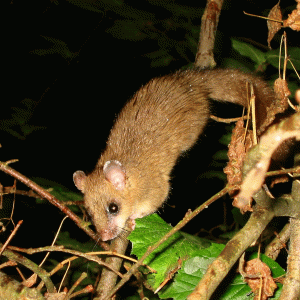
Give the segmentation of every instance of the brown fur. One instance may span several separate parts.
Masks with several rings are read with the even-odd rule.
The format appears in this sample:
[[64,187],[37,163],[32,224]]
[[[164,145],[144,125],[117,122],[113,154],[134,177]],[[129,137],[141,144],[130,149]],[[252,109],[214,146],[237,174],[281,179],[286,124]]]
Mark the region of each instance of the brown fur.
[[[85,205],[93,219],[96,228],[103,240],[108,240],[117,236],[120,232],[129,218],[133,220],[155,212],[164,202],[169,192],[169,176],[180,154],[192,147],[203,130],[209,118],[209,98],[225,101],[247,106],[247,93],[246,82],[252,82],[256,98],[257,108],[260,112],[261,118],[258,122],[258,127],[262,125],[266,113],[266,109],[274,98],[273,92],[264,81],[249,74],[245,74],[237,70],[189,70],[179,72],[159,78],[155,78],[141,88],[125,106],[120,113],[110,133],[105,150],[101,156],[93,172],[86,177],[83,172],[79,171],[74,174],[74,181],[77,187],[84,193]],[[113,176],[108,178],[103,171],[105,163],[114,161],[118,162],[110,164],[113,168],[108,168],[106,172],[116,172],[109,175],[116,175],[117,180],[124,180],[124,188],[118,189]],[[110,213],[108,208],[111,203],[118,206],[112,206],[111,210],[118,208],[118,213]]]

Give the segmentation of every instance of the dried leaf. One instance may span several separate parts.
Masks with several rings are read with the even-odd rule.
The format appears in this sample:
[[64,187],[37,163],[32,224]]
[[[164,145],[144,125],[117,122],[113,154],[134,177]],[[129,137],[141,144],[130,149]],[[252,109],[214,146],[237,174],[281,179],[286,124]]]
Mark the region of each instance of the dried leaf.
[[240,191],[237,197],[241,203],[250,202],[252,197],[261,187],[264,182],[265,174],[269,168],[271,157],[273,158],[273,154],[276,149],[285,141],[292,138],[300,139],[300,113],[297,113],[277,124],[270,127],[266,133],[262,135],[259,143],[256,147],[251,153],[251,155],[247,157],[249,170],[248,170],[246,175],[241,186]]
[[293,10],[291,14],[290,13],[288,19],[283,21],[284,28],[285,27],[289,27],[294,30],[299,31],[300,31],[300,5],[299,2],[295,10]]
[[242,168],[243,164],[246,154],[253,145],[253,132],[249,129],[245,138],[245,133],[244,122],[240,119],[236,124],[232,134],[231,141],[229,145],[228,158],[229,156],[229,162],[224,171],[228,176],[228,181],[233,184],[237,184],[241,183],[242,179]]
[[253,199],[252,198],[238,197],[234,197],[234,201],[232,203],[233,206],[239,209],[242,214],[246,213],[247,211],[251,212],[253,211],[252,207],[252,203]]
[[277,286],[271,274],[271,272],[268,266],[259,259],[257,258],[246,262],[244,273],[244,279],[251,289],[255,296],[254,300],[258,299],[265,300],[269,297],[273,296],[275,290]]
[[[246,155],[248,151],[253,145],[253,138],[252,140],[253,135],[251,130],[248,131],[245,138],[245,132],[244,123],[242,119],[237,122],[232,134],[231,141],[229,147],[228,155],[229,161],[227,165],[224,169],[224,173],[227,174],[227,179],[229,184],[232,185],[240,184],[242,181],[242,171],[243,165]],[[252,201],[249,202],[248,199],[246,202],[238,201],[235,197],[232,205],[240,209],[243,214],[247,211],[252,211],[251,205]],[[234,192],[230,195],[232,195],[236,192]]]
[[277,114],[284,112],[288,107],[288,98],[287,98],[290,94],[286,81],[282,79],[277,79],[275,82],[274,86],[274,90],[276,95],[275,99],[267,109],[267,114],[263,122],[258,131],[258,135],[260,135],[265,131],[268,126],[272,124]]
[[245,132],[243,120],[239,120],[236,124],[232,134],[231,141],[229,145],[229,149],[228,153],[229,161],[227,165],[224,169],[224,173],[227,174],[227,180],[230,185],[240,184],[242,181],[242,168],[246,152],[244,141],[244,132]]
[[37,279],[37,274],[35,273],[32,275],[26,280],[22,282],[26,287],[32,287],[35,283],[36,285]]
[[273,188],[276,184],[288,182],[289,181],[289,177],[286,175],[281,175],[283,176],[279,176],[275,178],[271,181],[270,187]]
[[[290,90],[289,90],[287,81],[279,78],[275,81],[274,85],[274,89],[276,96],[277,101],[271,105],[268,111],[268,116],[270,123],[271,121],[272,123],[275,118],[276,114],[278,114],[282,113],[287,109],[289,105],[289,101],[288,96],[292,95],[291,94]],[[290,152],[290,148],[293,146],[294,142],[293,140],[288,140],[284,142],[283,142],[280,147],[275,150],[272,157],[274,161],[283,161],[288,157]]]
[[288,84],[286,80],[279,78],[275,80],[274,86],[274,90],[278,99],[280,99],[280,103],[276,103],[280,105],[278,105],[276,113],[280,113],[284,111],[288,108],[288,99],[287,97],[291,95],[291,93],[288,87]]
[[[273,38],[277,32],[281,29],[282,25],[281,20],[282,22],[282,15],[280,7],[278,2],[271,10],[268,16],[269,19],[272,19],[267,21],[268,31],[268,45],[271,50],[271,46],[270,43]],[[281,22],[279,22],[271,21],[273,20],[277,20]]]

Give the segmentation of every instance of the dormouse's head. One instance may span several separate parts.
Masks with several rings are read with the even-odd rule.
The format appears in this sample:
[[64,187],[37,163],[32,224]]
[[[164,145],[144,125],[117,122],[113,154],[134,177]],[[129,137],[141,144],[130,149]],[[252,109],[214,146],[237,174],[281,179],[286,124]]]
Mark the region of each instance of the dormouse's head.
[[87,175],[82,171],[76,171],[73,175],[74,182],[76,186],[84,195],[85,206],[92,218],[95,226],[102,240],[105,241],[110,240],[118,236],[124,227],[126,222],[134,213],[134,203],[131,202],[128,190],[126,173],[125,169],[119,161],[112,160],[104,163],[104,166],[98,166],[91,174]]

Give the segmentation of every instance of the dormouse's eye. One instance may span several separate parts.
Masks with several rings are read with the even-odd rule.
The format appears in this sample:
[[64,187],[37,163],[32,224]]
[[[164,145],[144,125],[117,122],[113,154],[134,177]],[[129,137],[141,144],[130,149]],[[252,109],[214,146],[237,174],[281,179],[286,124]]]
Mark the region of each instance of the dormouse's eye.
[[119,211],[119,206],[115,203],[110,203],[108,207],[108,212],[111,214],[117,214]]

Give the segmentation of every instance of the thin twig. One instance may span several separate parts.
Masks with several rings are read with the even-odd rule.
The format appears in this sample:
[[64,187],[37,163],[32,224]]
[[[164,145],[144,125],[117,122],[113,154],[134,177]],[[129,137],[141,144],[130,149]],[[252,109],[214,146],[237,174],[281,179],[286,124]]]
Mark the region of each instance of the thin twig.
[[186,214],[184,218],[173,228],[163,237],[156,243],[152,246],[148,247],[147,251],[145,253],[131,269],[126,273],[122,279],[105,299],[109,299],[124,285],[137,270],[143,263],[144,260],[156,249],[170,237],[175,233],[185,226],[188,222],[205,209],[212,203],[226,194],[230,191],[237,189],[239,187],[236,185],[234,186],[227,186],[222,190],[204,203],[192,212],[190,214]]
[[248,13],[244,11],[243,13],[246,15],[255,17],[268,20],[270,21],[277,22],[283,24],[283,21],[281,20],[272,19],[268,17],[261,16]]
[[109,248],[107,243],[99,241],[98,237],[92,230],[88,228],[87,224],[76,215],[67,207],[63,204],[56,198],[43,188],[28,178],[12,168],[7,165],[12,162],[10,161],[6,162],[0,162],[0,170],[10,175],[18,180],[40,195],[43,198],[48,200],[52,204],[56,206],[72,220],[76,223],[76,225],[80,228],[85,232],[102,247],[106,250],[110,249]]
[[223,118],[217,117],[213,115],[209,115],[211,116],[209,117],[215,121],[225,123],[231,123],[239,121],[240,119],[245,120],[250,118],[247,116],[238,117],[234,118]]
[[[52,252],[57,251],[71,254],[78,257],[82,257],[87,259],[88,260],[93,261],[97,263],[102,266],[104,266],[109,269],[118,274],[118,276],[123,277],[123,275],[110,267],[109,265],[104,262],[99,258],[90,254],[84,253],[74,250],[66,249],[62,246],[51,246],[43,247],[35,249],[28,249],[20,248],[12,246],[8,246],[7,249],[15,251],[22,252],[29,254],[32,254],[42,252]],[[66,262],[70,259],[67,259]]]
[[9,237],[3,245],[0,251],[0,256],[1,256],[3,252],[6,248],[11,240],[14,236],[19,228],[23,222],[23,220],[20,220],[12,232]]

